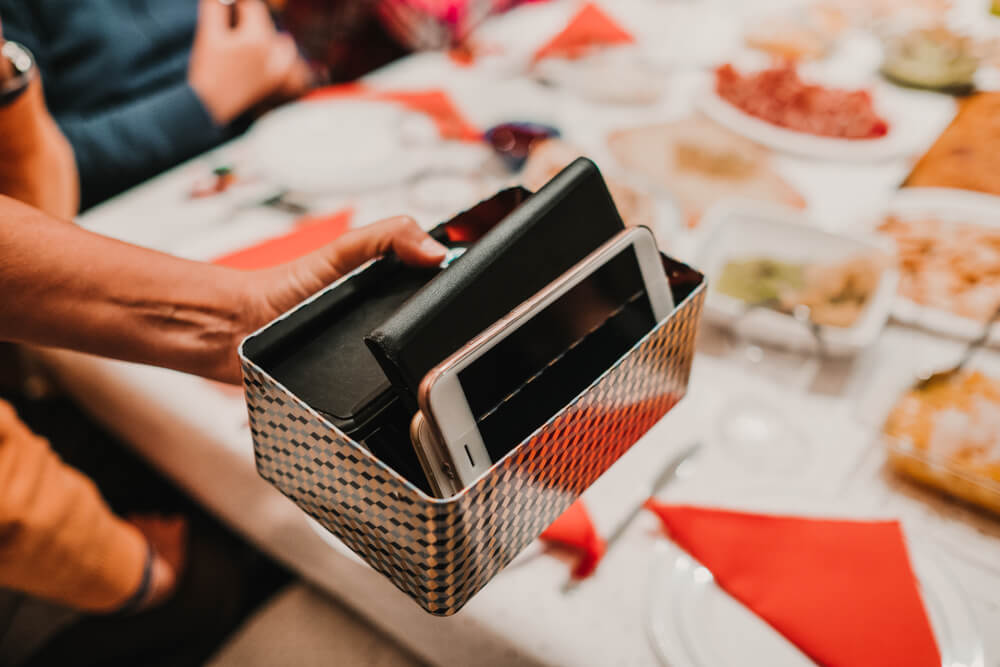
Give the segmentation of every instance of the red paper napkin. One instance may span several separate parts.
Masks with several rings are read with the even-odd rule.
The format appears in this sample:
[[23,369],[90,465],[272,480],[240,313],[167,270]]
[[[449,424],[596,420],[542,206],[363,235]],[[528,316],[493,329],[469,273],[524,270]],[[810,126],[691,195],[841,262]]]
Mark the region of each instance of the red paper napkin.
[[550,57],[574,59],[584,56],[594,47],[634,43],[636,39],[593,3],[587,3],[571,20],[565,29],[537,51],[534,57],[535,61]]
[[301,219],[296,229],[289,233],[223,256],[213,260],[215,264],[243,270],[252,270],[272,267],[296,259],[309,253],[336,239],[349,228],[353,214],[353,209],[346,209],[326,216],[308,217]]
[[302,99],[309,101],[348,97],[396,103],[412,111],[427,114],[435,123],[443,139],[475,142],[482,140],[482,132],[465,118],[445,91],[435,89],[412,91],[390,91],[371,88],[359,83],[350,84],[329,86],[315,90]]
[[752,610],[817,663],[833,667],[940,667],[941,660],[898,522],[822,520],[754,514],[662,504],[650,499],[645,506],[659,516],[672,539],[714,574],[717,585]]
[[597,533],[588,511],[582,500],[578,500],[540,535],[541,539],[551,543],[574,551],[579,554],[579,559],[572,572],[572,576],[579,579],[587,577],[594,572],[604,554],[606,547],[605,542]]

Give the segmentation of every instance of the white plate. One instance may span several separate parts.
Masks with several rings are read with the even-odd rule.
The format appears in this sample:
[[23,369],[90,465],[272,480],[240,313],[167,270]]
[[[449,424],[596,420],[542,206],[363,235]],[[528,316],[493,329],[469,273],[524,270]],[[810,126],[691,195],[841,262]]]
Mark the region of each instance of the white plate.
[[353,100],[329,100],[294,103],[268,113],[255,123],[248,136],[254,167],[276,186],[312,193],[368,190],[401,183],[418,173],[422,166],[421,160],[415,159],[413,146],[430,145],[439,138],[430,119],[421,114],[406,111],[389,103]]
[[931,139],[921,126],[921,118],[907,113],[905,107],[889,103],[890,96],[882,93],[880,86],[873,86],[872,94],[875,110],[889,122],[889,130],[887,136],[870,139],[846,139],[820,136],[783,128],[746,113],[722,98],[716,93],[713,73],[711,82],[705,85],[699,99],[699,105],[704,113],[720,124],[752,140],[776,150],[801,156],[826,160],[863,162],[882,161],[904,156],[918,150]]
[[[902,188],[894,196],[880,216],[872,221],[872,230],[888,215],[895,215],[907,219],[923,217],[933,217],[946,222],[965,222],[987,227],[1000,227],[1000,197],[987,194],[957,189],[937,188]],[[978,337],[982,331],[983,323],[957,315],[948,311],[922,305],[902,297],[896,297],[892,312],[893,316],[902,323],[923,328],[947,336],[970,341]],[[1000,323],[992,329],[990,340],[991,345],[1000,344]]]
[[589,101],[599,103],[629,105],[652,105],[662,97],[664,89],[664,77],[646,66],[642,61],[641,50],[630,45],[601,49],[577,59],[547,58],[535,64],[533,71],[536,77],[546,83],[571,91]]
[[[794,262],[835,262],[856,255],[876,252],[886,254],[891,266],[894,253],[892,245],[877,237],[867,238],[837,234],[811,226],[802,212],[766,204],[734,201],[721,203],[710,208],[702,222],[706,230],[698,251],[696,264],[709,276],[710,287],[705,310],[706,320],[719,325],[730,326],[737,322],[741,333],[753,339],[809,351],[815,350],[816,343],[807,326],[788,315],[764,308],[747,314],[744,301],[716,292],[711,286],[711,278],[719,276],[725,264],[731,260],[759,256]],[[900,277],[894,268],[886,268],[875,292],[859,320],[852,327],[822,327],[822,338],[827,354],[848,357],[873,344],[878,338],[888,319]]]
[[666,71],[686,67],[709,68],[721,61],[725,61],[742,46],[742,19],[740,15],[743,3],[712,3],[659,2],[655,3],[638,3],[637,15],[632,22],[639,46],[648,64]]
[[[710,572],[673,544],[663,539],[659,544],[653,561],[647,620],[649,637],[662,664],[678,667],[690,666],[733,667],[757,664],[773,667],[806,667],[815,664],[764,621],[717,586]],[[944,666],[985,667],[983,642],[972,611],[960,588],[939,562],[932,549],[910,540],[910,553]],[[847,510],[816,500],[761,496],[741,499],[740,509],[821,517],[850,517],[870,519],[870,514],[855,508]]]

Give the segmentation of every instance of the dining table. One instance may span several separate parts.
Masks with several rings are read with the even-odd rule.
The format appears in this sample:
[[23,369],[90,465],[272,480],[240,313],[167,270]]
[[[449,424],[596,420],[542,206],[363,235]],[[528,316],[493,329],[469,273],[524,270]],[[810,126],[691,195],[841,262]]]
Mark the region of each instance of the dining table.
[[[738,615],[721,600],[693,599],[663,612],[664,578],[679,556],[651,512],[638,513],[591,576],[567,587],[574,556],[536,541],[453,617],[430,616],[257,474],[242,389],[168,370],[57,350],[35,348],[32,352],[86,410],[220,520],[306,581],[339,600],[424,661],[437,665],[598,665],[702,664],[697,650],[670,642],[715,642],[722,664],[771,664],[736,657],[767,627],[753,616]],[[644,500],[658,471],[675,455],[697,445],[658,495],[663,500],[738,507],[768,506],[794,515],[822,505],[853,516],[888,516],[902,521],[912,550],[933,566],[948,588],[943,616],[961,626],[955,633],[969,666],[1000,667],[1000,521],[900,479],[888,469],[880,429],[892,396],[925,369],[944,368],[961,357],[965,341],[893,319],[872,344],[848,357],[834,358],[748,341],[718,327],[702,325],[687,396],[583,495],[598,534],[611,535]],[[440,138],[425,116],[372,96],[345,113],[338,151],[319,140],[312,155],[304,131],[313,121],[305,105],[335,104],[330,99],[301,102],[273,111],[239,137],[81,214],[76,222],[88,230],[191,259],[208,261],[296,229],[302,216],[348,211],[354,227],[396,214],[409,214],[427,229],[517,179],[486,142]],[[445,51],[417,52],[364,77],[366,90],[441,91],[470,124],[483,130],[508,121],[550,125],[597,162],[608,176],[646,187],[616,164],[604,137],[616,128],[673,120],[692,114],[712,67],[743,50],[740,29],[758,16],[802,3],[742,0],[605,0],[595,3],[637,38],[645,71],[663,86],[655,102],[632,104],[598,98],[583,89],[533,75],[533,53],[565,24],[582,3],[571,0],[531,3],[487,20],[472,36],[481,53],[470,62]],[[848,162],[775,151],[774,168],[803,195],[810,224],[837,233],[858,229],[884,209],[924,148],[949,124],[957,105],[952,97],[893,88],[911,117],[913,150],[884,159]],[[702,231],[689,229],[669,193],[653,188],[654,230],[664,252],[695,264]],[[860,31],[843,38],[830,66],[850,83],[852,72],[877,70],[877,41]],[[211,196],[192,196],[200,183],[212,182],[221,167],[234,170],[237,184]],[[955,21],[975,22],[984,2],[956,2]],[[976,354],[976,363],[1000,367],[1000,353],[990,347]],[[684,614],[697,614],[702,627],[668,627]],[[311,172],[299,184],[294,169]]]

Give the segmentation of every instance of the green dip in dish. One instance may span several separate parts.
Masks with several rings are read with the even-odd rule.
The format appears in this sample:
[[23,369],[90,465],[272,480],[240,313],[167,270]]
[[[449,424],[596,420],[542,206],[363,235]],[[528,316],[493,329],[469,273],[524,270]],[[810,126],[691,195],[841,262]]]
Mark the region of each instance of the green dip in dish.
[[802,289],[806,285],[805,265],[779,261],[766,258],[753,258],[751,259],[729,261],[724,266],[720,276],[715,284],[716,291],[731,297],[750,303],[761,303],[774,300],[780,300],[783,295]]
[[974,84],[974,77],[979,65],[979,58],[974,54],[971,41],[944,28],[915,30],[888,40],[885,44],[885,54],[881,72],[888,78],[905,86],[963,94],[971,91]]

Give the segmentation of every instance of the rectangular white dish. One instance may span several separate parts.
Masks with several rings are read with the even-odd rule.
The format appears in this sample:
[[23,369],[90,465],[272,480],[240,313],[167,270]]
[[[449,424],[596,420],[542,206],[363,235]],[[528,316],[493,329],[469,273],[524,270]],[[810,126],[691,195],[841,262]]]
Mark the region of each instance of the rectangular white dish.
[[721,293],[711,287],[711,280],[720,276],[728,261],[761,257],[796,263],[831,263],[866,254],[881,254],[888,258],[875,291],[858,320],[850,327],[820,326],[824,354],[832,356],[851,356],[875,342],[889,318],[900,277],[894,266],[895,247],[884,239],[838,234],[810,225],[807,218],[802,212],[777,206],[751,202],[733,201],[718,204],[707,212],[704,222],[706,231],[696,254],[696,261],[709,277],[710,286],[705,311],[706,320],[719,326],[737,327],[740,334],[758,341],[796,349],[817,350],[818,344],[808,325],[787,314],[765,308],[749,309],[744,301]]

